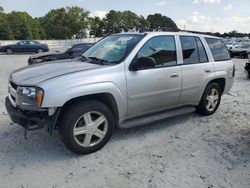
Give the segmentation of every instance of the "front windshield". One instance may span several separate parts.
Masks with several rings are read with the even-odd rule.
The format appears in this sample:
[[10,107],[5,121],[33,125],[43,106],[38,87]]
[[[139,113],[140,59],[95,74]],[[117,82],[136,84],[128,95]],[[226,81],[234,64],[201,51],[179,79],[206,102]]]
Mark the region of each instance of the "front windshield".
[[115,64],[119,63],[127,57],[127,56],[141,39],[142,39],[144,35],[138,34],[119,34],[117,35],[112,35],[105,38],[99,42],[97,43],[84,53],[83,56],[87,58],[94,58],[99,59],[106,62]]

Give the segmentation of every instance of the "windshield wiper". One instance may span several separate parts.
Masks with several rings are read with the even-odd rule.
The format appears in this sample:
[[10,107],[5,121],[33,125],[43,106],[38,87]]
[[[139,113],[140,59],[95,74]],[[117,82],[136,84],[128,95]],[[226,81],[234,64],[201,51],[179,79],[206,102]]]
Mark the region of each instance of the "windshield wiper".
[[[85,57],[83,54],[80,59],[82,59],[80,60],[86,62],[86,60],[88,63],[93,63],[101,65],[112,65],[114,64],[110,62],[106,60],[105,60],[95,57]],[[93,61],[87,61],[87,60],[95,60]]]
[[83,55],[81,55],[80,60],[82,61],[86,61],[88,58]]
[[113,64],[109,62],[109,61],[101,59],[102,58],[93,57],[89,57],[87,58],[97,61],[95,62],[99,62],[97,63],[101,65],[111,64]]

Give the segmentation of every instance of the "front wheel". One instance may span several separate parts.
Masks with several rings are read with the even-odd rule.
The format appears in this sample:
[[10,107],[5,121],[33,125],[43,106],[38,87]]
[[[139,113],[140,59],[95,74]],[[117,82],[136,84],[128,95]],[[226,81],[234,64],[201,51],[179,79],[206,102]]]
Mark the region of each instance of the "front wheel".
[[209,83],[204,92],[201,100],[199,104],[196,108],[196,110],[199,114],[206,115],[210,115],[214,113],[218,108],[221,100],[221,96],[222,94],[220,86],[216,83]]
[[59,128],[62,137],[62,141],[68,149],[76,153],[81,154],[88,154],[96,151],[102,148],[108,141],[111,137],[114,126],[114,118],[112,113],[110,109],[104,104],[97,101],[86,101],[71,105],[66,111],[63,115],[62,122]]
[[37,53],[43,53],[45,51],[42,49],[37,49]]

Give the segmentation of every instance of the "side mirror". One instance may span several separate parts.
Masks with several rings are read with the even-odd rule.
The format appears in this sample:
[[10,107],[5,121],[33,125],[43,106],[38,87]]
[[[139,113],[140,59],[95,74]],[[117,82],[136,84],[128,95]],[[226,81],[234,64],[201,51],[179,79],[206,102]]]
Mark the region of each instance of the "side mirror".
[[140,57],[137,61],[130,66],[130,70],[135,71],[139,70],[146,69],[154,68],[156,64],[155,59],[151,57]]

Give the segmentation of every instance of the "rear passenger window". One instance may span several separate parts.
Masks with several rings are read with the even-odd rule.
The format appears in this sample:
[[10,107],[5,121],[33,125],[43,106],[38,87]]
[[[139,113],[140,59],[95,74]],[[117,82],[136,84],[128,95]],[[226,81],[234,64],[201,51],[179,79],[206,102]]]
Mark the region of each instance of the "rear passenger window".
[[176,65],[177,63],[176,46],[174,36],[157,36],[159,37],[155,37],[146,42],[145,44],[138,53],[138,58],[143,57],[151,57],[155,59],[156,63],[156,67],[163,67]]
[[220,61],[231,60],[230,55],[227,49],[225,44],[222,41],[222,40],[214,38],[205,38],[208,44],[213,55],[215,61]]
[[208,58],[204,47],[199,37],[196,37],[196,42],[198,47],[198,51],[199,61],[201,63],[208,62]]
[[187,36],[180,36],[181,43],[182,47],[183,57],[184,64],[188,64],[199,63],[199,54],[197,46],[195,37]]

